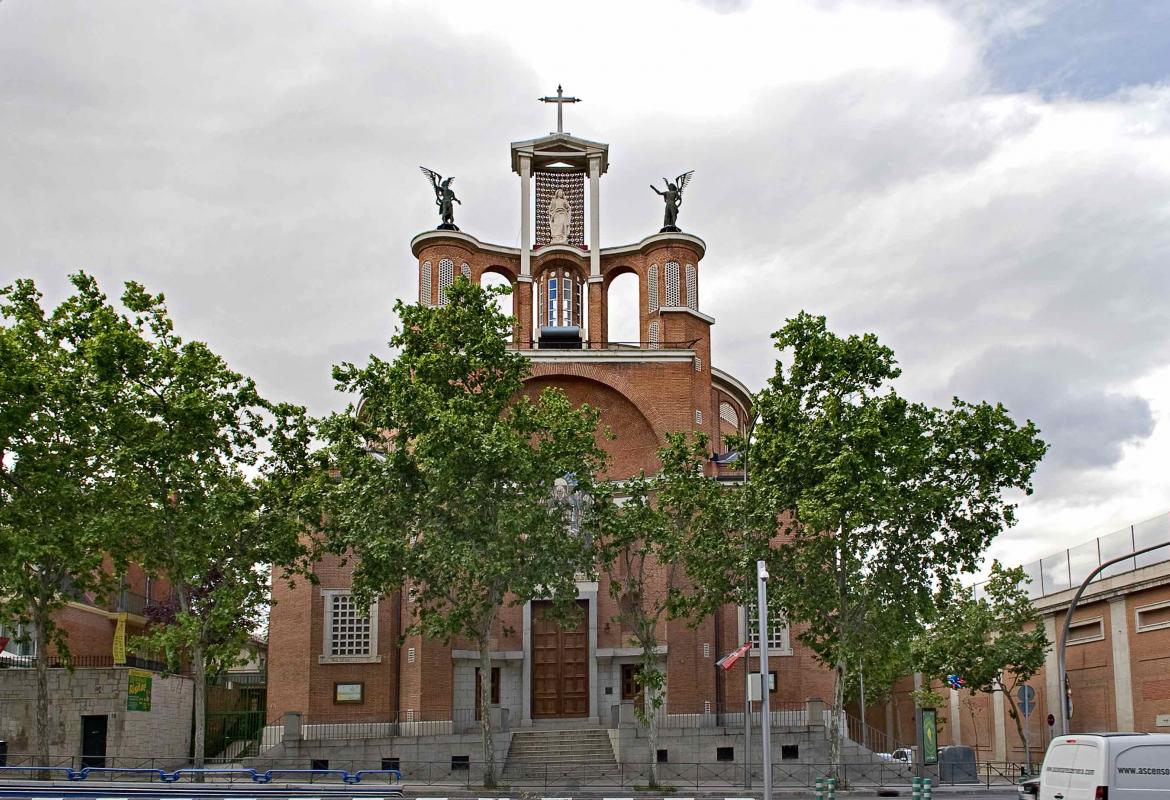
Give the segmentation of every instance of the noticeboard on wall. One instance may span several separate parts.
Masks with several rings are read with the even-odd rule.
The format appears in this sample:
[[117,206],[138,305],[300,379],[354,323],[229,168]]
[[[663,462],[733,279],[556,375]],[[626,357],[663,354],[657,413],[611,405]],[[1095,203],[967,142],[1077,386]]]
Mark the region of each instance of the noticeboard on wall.
[[131,668],[128,672],[127,685],[127,710],[132,711],[144,711],[149,712],[151,708],[152,686],[153,672]]

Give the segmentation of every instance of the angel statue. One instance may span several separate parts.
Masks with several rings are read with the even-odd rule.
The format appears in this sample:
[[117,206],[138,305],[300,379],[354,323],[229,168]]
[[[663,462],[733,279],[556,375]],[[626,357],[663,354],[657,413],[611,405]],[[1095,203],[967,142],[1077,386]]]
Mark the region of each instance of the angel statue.
[[663,178],[667,188],[665,192],[658,190],[655,186],[651,185],[653,191],[664,198],[665,203],[664,226],[660,232],[677,232],[681,229],[676,226],[679,208],[681,207],[683,191],[693,177],[694,169],[676,177],[675,181],[671,182]]
[[420,170],[431,182],[435,195],[435,202],[438,207],[441,220],[440,229],[458,230],[454,223],[453,203],[461,203],[450,186],[455,178],[449,177],[445,179],[438,173],[425,167],[420,166]]

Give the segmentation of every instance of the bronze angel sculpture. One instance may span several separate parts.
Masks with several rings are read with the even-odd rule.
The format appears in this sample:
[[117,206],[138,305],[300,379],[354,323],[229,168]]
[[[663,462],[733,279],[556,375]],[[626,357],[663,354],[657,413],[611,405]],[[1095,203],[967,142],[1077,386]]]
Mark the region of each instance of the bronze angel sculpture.
[[435,202],[438,207],[441,220],[440,228],[458,230],[454,223],[453,203],[461,203],[451,188],[454,178],[450,177],[445,179],[438,173],[420,165],[421,172],[429,179],[435,194]]
[[676,232],[680,230],[677,226],[678,213],[682,202],[682,193],[691,180],[694,173],[694,169],[680,175],[672,182],[665,178],[663,180],[666,186],[666,191],[662,191],[651,185],[652,190],[663,198],[665,203],[664,225],[661,232]]

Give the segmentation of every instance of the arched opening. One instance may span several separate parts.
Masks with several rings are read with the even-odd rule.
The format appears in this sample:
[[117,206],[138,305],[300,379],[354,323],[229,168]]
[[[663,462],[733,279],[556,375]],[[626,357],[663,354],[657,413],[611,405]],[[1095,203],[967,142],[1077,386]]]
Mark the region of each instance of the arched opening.
[[639,297],[639,280],[636,273],[629,271],[615,277],[608,284],[606,297],[607,323],[606,339],[611,342],[622,342],[635,343],[641,340]]
[[480,281],[480,286],[486,289],[498,287],[511,287],[514,291],[509,295],[498,295],[492,300],[500,312],[514,318],[517,316],[515,288],[510,277],[499,272],[493,271],[489,268],[482,273]]

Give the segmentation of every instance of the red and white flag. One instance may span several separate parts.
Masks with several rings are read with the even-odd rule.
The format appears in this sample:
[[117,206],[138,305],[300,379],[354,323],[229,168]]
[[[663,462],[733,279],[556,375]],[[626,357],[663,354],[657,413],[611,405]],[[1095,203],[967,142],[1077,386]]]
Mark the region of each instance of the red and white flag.
[[725,656],[717,662],[717,666],[724,670],[729,670],[745,655],[750,651],[753,644],[749,641],[731,653]]

